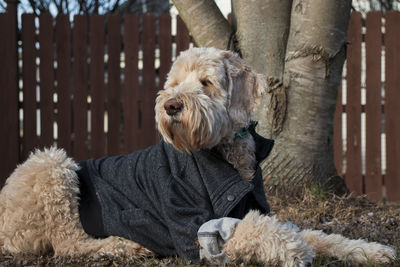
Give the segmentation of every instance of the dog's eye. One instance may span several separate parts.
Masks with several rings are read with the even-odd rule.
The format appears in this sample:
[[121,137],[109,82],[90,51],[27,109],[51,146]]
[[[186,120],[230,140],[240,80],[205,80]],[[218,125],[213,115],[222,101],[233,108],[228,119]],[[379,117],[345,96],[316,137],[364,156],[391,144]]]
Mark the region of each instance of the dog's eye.
[[213,84],[208,80],[201,80],[202,85],[205,86],[209,86]]

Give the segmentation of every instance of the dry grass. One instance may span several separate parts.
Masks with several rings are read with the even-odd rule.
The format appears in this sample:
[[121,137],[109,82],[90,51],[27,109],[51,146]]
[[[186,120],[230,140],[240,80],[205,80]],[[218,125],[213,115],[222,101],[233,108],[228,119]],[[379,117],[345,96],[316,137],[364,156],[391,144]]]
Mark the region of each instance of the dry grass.
[[324,197],[316,196],[308,189],[301,198],[277,197],[269,197],[269,202],[272,210],[272,214],[276,214],[281,221],[291,221],[302,228],[309,228],[323,230],[327,233],[335,233],[342,234],[350,238],[363,238],[369,241],[374,241],[393,246],[398,249],[400,248],[400,204],[388,204],[376,203],[369,200],[364,196],[356,197],[349,195],[341,197],[334,195],[329,195]]
[[[400,204],[387,204],[377,203],[370,201],[365,197],[354,197],[350,195],[339,197],[328,193],[317,188],[311,188],[296,197],[280,196],[269,196],[268,200],[272,210],[272,214],[276,214],[281,221],[289,220],[296,224],[301,228],[306,228],[319,229],[329,233],[338,233],[354,239],[362,238],[369,241],[374,241],[389,245],[400,251]],[[0,257],[0,266],[121,266],[189,266],[179,259],[175,258],[157,259],[153,258],[149,258],[137,260],[105,257],[103,258],[70,258],[52,257],[51,255],[25,258],[27,257],[14,258],[10,256],[4,255]],[[312,266],[354,266],[349,263],[325,257],[316,257]],[[400,260],[398,260],[390,266],[400,266]],[[365,266],[375,266],[371,264]]]
[[[296,197],[280,196],[273,196],[268,198],[272,210],[271,214],[276,214],[280,220],[293,222],[302,229],[309,228],[318,230],[322,230],[327,233],[334,233],[341,234],[352,239],[363,239],[372,242],[378,242],[395,248],[398,253],[400,252],[400,204],[390,203],[389,204],[377,203],[369,200],[364,196],[355,197],[351,195],[339,196],[334,195],[317,188],[305,189],[304,193]],[[354,266],[349,263],[325,257],[316,257],[313,262],[313,266]],[[399,259],[390,266],[400,266],[400,259]],[[371,264],[366,266],[375,266]]]

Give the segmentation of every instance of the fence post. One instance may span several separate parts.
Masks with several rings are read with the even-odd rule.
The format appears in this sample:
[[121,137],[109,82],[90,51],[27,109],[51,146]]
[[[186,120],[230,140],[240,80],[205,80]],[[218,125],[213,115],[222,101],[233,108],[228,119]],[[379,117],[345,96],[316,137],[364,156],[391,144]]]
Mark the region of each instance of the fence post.
[[1,15],[2,27],[1,33],[4,38],[0,41],[0,57],[5,65],[6,67],[0,76],[0,91],[1,95],[0,106],[0,121],[2,121],[3,128],[0,132],[0,147],[4,150],[0,155],[0,187],[2,186],[7,178],[15,167],[19,160],[18,129],[18,77],[17,62],[18,58],[17,49],[17,11],[18,1],[14,0],[7,0],[7,12]]

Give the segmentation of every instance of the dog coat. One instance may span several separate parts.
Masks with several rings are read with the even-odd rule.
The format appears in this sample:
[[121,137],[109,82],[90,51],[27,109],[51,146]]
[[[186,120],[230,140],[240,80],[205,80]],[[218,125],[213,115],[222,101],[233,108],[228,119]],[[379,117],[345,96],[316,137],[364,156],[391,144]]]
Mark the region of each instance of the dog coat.
[[[196,244],[197,232],[201,225],[209,220],[224,217],[243,218],[249,210],[256,209],[268,214],[269,210],[263,187],[261,168],[257,166],[256,175],[252,182],[243,180],[233,166],[224,160],[215,149],[202,150],[189,153],[177,151],[172,145],[162,140],[157,144],[144,150],[125,155],[86,160],[79,163],[80,168],[77,172],[80,185],[80,201],[79,210],[81,222],[85,232],[96,237],[119,236],[136,242],[162,256],[172,256],[177,255],[189,261],[195,262],[199,260],[199,249]],[[273,141],[266,139],[251,131],[256,143],[256,158],[258,163],[267,157],[273,146]]]

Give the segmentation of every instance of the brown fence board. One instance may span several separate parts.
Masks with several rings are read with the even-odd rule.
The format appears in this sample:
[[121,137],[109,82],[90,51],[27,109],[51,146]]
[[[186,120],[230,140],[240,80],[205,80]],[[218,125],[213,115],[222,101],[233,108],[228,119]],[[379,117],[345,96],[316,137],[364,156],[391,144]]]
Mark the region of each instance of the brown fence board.
[[159,38],[160,59],[159,80],[159,84],[158,88],[159,90],[163,89],[167,74],[170,69],[172,61],[171,62],[172,56],[172,47],[171,24],[171,16],[168,14],[161,14],[159,18]]
[[190,41],[190,37],[189,32],[185,24],[181,18],[179,17],[181,16],[177,16],[177,29],[175,41],[176,43],[176,56],[179,56],[179,53],[189,48]]
[[23,64],[23,132],[22,153],[23,159],[26,159],[29,154],[38,143],[36,129],[37,120],[36,119],[36,66],[35,59],[36,61],[35,38],[35,31],[34,14],[22,14],[22,42]]
[[40,63],[39,69],[40,73],[40,125],[41,129],[40,134],[40,147],[50,147],[53,143],[53,128],[54,116],[53,112],[54,74],[53,63],[54,65],[53,37],[52,16],[48,13],[40,14],[39,21],[39,41],[40,47],[39,51]]
[[[9,42],[7,38],[9,34],[9,28],[4,26],[0,28],[0,36],[4,36],[0,41],[0,61],[6,60],[9,47],[8,46]],[[0,92],[2,96],[6,95],[10,91],[12,91],[12,88],[9,88],[8,85],[9,80],[7,76],[9,75],[6,71],[0,71]],[[0,141],[2,152],[0,155],[0,159],[2,162],[7,159],[7,154],[8,150],[6,144],[7,135],[5,130],[0,131]],[[1,97],[0,98],[0,118],[1,122],[8,122],[8,114],[6,113],[7,109],[7,101],[6,97]],[[0,166],[0,186],[4,186],[3,185],[6,179],[9,174],[9,170],[2,164]],[[9,16],[7,16],[7,13],[0,13],[0,25],[6,25],[8,21]],[[10,64],[10,63],[6,61],[6,64]]]
[[57,68],[56,72],[58,100],[57,105],[58,110],[57,115],[58,134],[57,145],[59,147],[65,149],[68,155],[72,155],[71,146],[72,142],[71,141],[71,89],[71,32],[69,19],[69,15],[58,15],[56,19],[56,27],[55,31],[56,41]]
[[106,136],[104,130],[105,95],[104,78],[104,43],[105,39],[104,32],[104,16],[100,15],[91,15],[90,34],[90,93],[92,102],[91,103],[91,157],[97,158],[106,155]]
[[6,179],[17,165],[19,157],[18,128],[18,108],[17,61],[17,52],[16,21],[16,9],[8,10],[8,13],[0,14],[0,37],[0,59],[3,65],[8,69],[0,71],[0,120],[3,125],[3,129],[0,133],[0,145],[2,152],[0,156],[0,187],[3,185]]
[[143,31],[142,38],[143,60],[143,77],[141,91],[141,112],[142,116],[141,121],[141,131],[139,140],[139,148],[147,147],[154,144],[156,140],[156,134],[154,116],[155,118],[154,108],[156,91],[155,84],[155,74],[154,65],[155,57],[154,53],[155,49],[155,16],[152,14],[145,14],[143,17]]
[[347,148],[346,157],[347,161],[346,176],[346,184],[350,190],[358,194],[363,194],[363,188],[361,164],[361,39],[362,41],[361,30],[362,22],[361,13],[357,12],[352,12],[348,32],[348,38],[350,42],[347,48],[347,101],[346,105],[347,119]]
[[385,94],[385,120],[386,142],[387,164],[387,172],[385,178],[385,183],[387,195],[387,200],[392,201],[400,201],[400,141],[399,143],[400,130],[399,116],[400,112],[400,77],[399,73],[400,67],[400,27],[400,12],[392,11],[388,11],[386,14],[386,31],[385,40],[386,64],[385,69],[386,73]]
[[138,149],[137,145],[139,125],[138,121],[139,115],[139,95],[138,72],[138,59],[139,37],[139,24],[138,15],[134,14],[127,14],[124,18],[124,37],[123,41],[125,58],[124,79],[123,101],[124,119],[124,145],[125,153],[128,153]]
[[381,25],[381,11],[367,13],[366,24],[367,29],[365,38],[366,54],[366,103],[365,107],[366,117],[366,140],[365,183],[365,193],[368,194],[371,199],[378,200],[382,199],[382,184],[381,161],[381,121],[382,117],[381,108],[381,49],[382,42]]
[[107,137],[108,155],[116,155],[120,153],[120,133],[121,111],[121,102],[120,67],[121,31],[120,33],[121,25],[121,20],[120,15],[113,15],[108,16],[108,36],[107,41],[109,57],[108,60],[108,85],[107,100],[108,122],[108,132]]
[[74,86],[73,109],[73,126],[74,138],[73,147],[75,160],[79,160],[88,159],[87,137],[88,139],[87,124],[88,119],[87,116],[88,110],[87,112],[88,80],[87,47],[88,40],[87,29],[87,16],[83,15],[76,15],[74,18],[73,43],[74,71]]
[[334,153],[334,162],[338,175],[342,177],[343,175],[342,169],[343,155],[342,131],[342,88],[341,83],[338,89],[338,93],[335,111],[334,120]]
[[[166,81],[167,75],[169,71],[172,64],[172,46],[171,23],[171,16],[168,14],[162,14],[159,18],[159,36],[158,38],[159,42],[160,57],[159,78],[158,80],[159,82],[157,90],[163,90]],[[156,141],[160,140],[161,136],[157,130],[156,135]]]

